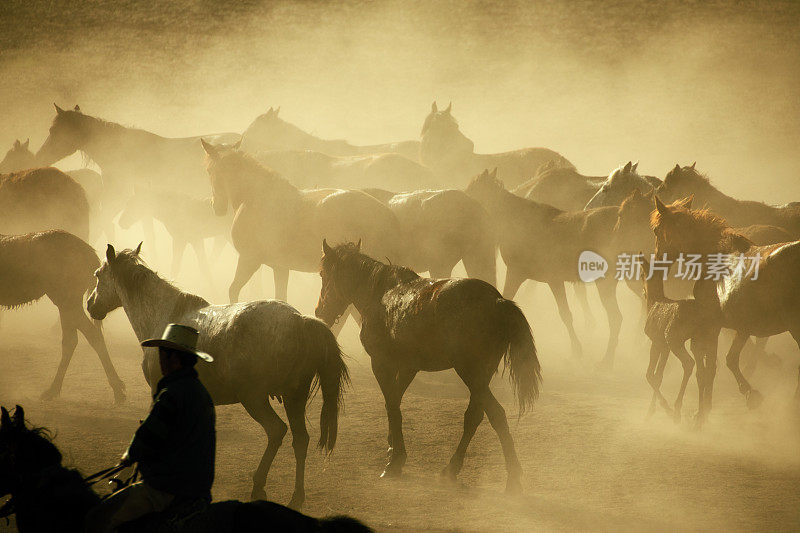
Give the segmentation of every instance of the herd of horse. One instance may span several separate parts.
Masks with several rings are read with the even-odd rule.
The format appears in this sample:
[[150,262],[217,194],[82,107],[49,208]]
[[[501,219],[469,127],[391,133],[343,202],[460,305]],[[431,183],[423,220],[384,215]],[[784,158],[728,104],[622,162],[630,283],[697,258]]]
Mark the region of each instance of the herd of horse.
[[[659,404],[679,420],[685,391],[694,369],[699,390],[698,426],[710,412],[720,332],[732,329],[734,336],[726,360],[751,408],[762,399],[739,369],[739,355],[748,342],[757,354],[769,337],[788,331],[800,345],[800,202],[776,206],[726,196],[692,165],[672,168],[663,179],[638,174],[638,163],[628,162],[604,176],[584,176],[560,153],[540,147],[495,154],[475,154],[473,142],[462,133],[450,107],[440,111],[435,102],[423,123],[419,140],[368,146],[318,138],[281,119],[277,108],[257,117],[243,134],[222,133],[170,139],[58,106],[46,140],[34,155],[27,142],[16,141],[0,165],[0,305],[14,308],[47,295],[59,310],[62,330],[62,358],[46,399],[58,396],[80,330],[98,354],[117,402],[125,401],[125,390],[106,348],[99,322],[112,310],[123,307],[139,340],[159,335],[166,324],[179,321],[200,330],[199,349],[214,354],[215,363],[200,363],[200,376],[217,405],[240,403],[265,431],[269,442],[253,477],[252,499],[266,498],[265,479],[288,428],[269,402],[278,397],[286,410],[296,461],[296,481],[290,506],[300,509],[304,500],[304,474],[309,435],[305,425],[306,403],[317,386],[322,392],[319,447],[330,451],[336,443],[339,410],[349,376],[336,337],[344,318],[351,315],[360,323],[360,338],[386,402],[389,459],[382,476],[399,476],[406,459],[400,403],[416,373],[454,369],[470,391],[462,436],[443,475],[454,479],[461,469],[469,443],[485,413],[501,442],[508,475],[507,490],[520,491],[521,469],[504,410],[488,386],[503,359],[522,412],[539,396],[541,370],[530,326],[514,299],[526,279],[549,285],[574,358],[583,354],[565,289],[569,283],[590,320],[586,283],[581,281],[577,259],[587,249],[610,259],[629,253],[673,260],[685,254],[724,254],[734,272],[742,255],[760,257],[760,273],[709,281],[703,269],[693,285],[655,277],[626,282],[643,300],[645,333],[652,343],[646,377],[653,390],[651,412]],[[160,220],[173,239],[172,277],[178,274],[186,246],[194,248],[202,274],[213,284],[215,258],[228,241],[239,255],[225,305],[215,305],[166,281],[140,259],[140,249],[117,251],[109,244],[102,262],[89,242],[114,239],[115,228],[140,223],[146,242],[154,239],[153,220]],[[612,369],[623,317],[617,299],[618,278],[609,275],[593,281],[608,319],[609,335],[601,367]],[[305,316],[289,305],[289,272],[319,272],[323,281],[315,317]],[[272,268],[276,299],[237,304],[242,288],[262,265]],[[684,373],[677,399],[670,405],[659,388],[670,351],[682,362]],[[99,168],[63,172],[51,166],[78,151]],[[160,376],[155,349],[144,349],[143,372],[153,390]],[[451,278],[456,264],[462,263],[469,278]],[[506,266],[502,284],[497,280],[497,254]],[[215,239],[210,259],[205,252],[204,240]]]

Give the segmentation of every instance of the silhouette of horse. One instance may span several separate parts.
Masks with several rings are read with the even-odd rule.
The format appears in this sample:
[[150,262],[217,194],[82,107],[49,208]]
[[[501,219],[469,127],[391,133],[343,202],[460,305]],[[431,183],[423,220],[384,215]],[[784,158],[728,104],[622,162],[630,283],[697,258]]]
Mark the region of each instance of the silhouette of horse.
[[606,176],[585,176],[581,174],[572,166],[561,166],[557,160],[551,160],[538,167],[535,175],[512,190],[513,194],[532,200],[550,205],[566,211],[577,211],[583,209],[587,201],[596,193]]
[[[722,314],[723,326],[735,330],[736,335],[726,357],[726,363],[736,379],[741,393],[746,396],[748,407],[755,408],[761,403],[762,396],[744,377],[739,367],[739,359],[742,348],[750,336],[767,337],[789,331],[800,346],[800,282],[797,277],[800,267],[800,241],[762,246],[757,245],[728,226],[725,220],[706,209],[691,209],[691,198],[667,206],[656,197],[656,211],[652,214],[651,226],[656,236],[656,252],[659,258],[663,252],[674,259],[679,253],[708,254],[725,254],[719,257],[723,266],[727,266],[727,271],[717,285]],[[742,262],[743,257],[759,258],[758,274]],[[714,377],[713,372],[709,371],[709,399]]]
[[[102,319],[112,310],[122,306],[139,340],[158,337],[168,323],[180,323],[192,326],[199,331],[198,349],[214,355],[214,363],[198,362],[197,371],[216,405],[241,403],[247,411],[264,429],[269,442],[253,478],[252,498],[266,498],[264,488],[268,471],[286,432],[286,425],[270,406],[269,396],[281,396],[292,432],[296,466],[295,489],[289,506],[300,508],[305,498],[304,487],[305,461],[309,439],[305,424],[306,405],[317,382],[322,390],[323,402],[320,418],[320,448],[332,451],[336,442],[339,411],[344,387],[350,378],[335,337],[321,321],[300,314],[286,303],[273,300],[238,304],[211,306],[202,297],[183,292],[160,277],[141,262],[139,255],[141,244],[134,250],[125,250],[117,254],[109,243],[105,260],[96,273],[97,283],[86,305],[92,318]],[[146,380],[154,391],[161,374],[157,349],[145,348],[142,366]]]
[[494,154],[474,154],[474,143],[459,130],[458,123],[451,113],[452,105],[439,112],[434,101],[430,113],[425,120],[421,132],[420,161],[431,169],[449,184],[460,184],[483,169],[497,167],[502,175],[507,177],[510,186],[516,186],[535,175],[537,169],[546,162],[554,160],[561,166],[575,168],[572,164],[557,152],[544,148],[528,148]]
[[[504,298],[513,299],[524,280],[531,279],[547,283],[556,299],[560,316],[568,331],[573,356],[581,356],[582,350],[573,326],[572,315],[565,294],[564,282],[579,282],[579,257],[584,250],[595,251],[608,260],[610,270],[615,267],[611,258],[615,258],[619,252],[637,250],[652,241],[652,236],[645,242],[623,242],[614,230],[620,208],[608,207],[584,211],[565,212],[548,205],[521,198],[508,191],[496,177],[497,172],[490,173],[486,170],[471,181],[465,192],[484,205],[494,221],[500,253],[507,267],[503,292]],[[608,317],[610,333],[605,355],[602,364],[612,367],[622,319],[616,297],[617,280],[612,274],[596,280],[595,284]],[[646,225],[646,216],[641,223]]]
[[128,199],[118,221],[121,228],[127,229],[134,223],[143,219],[154,218],[161,221],[172,238],[173,252],[170,274],[172,278],[178,276],[183,255],[187,246],[191,245],[203,273],[213,285],[213,276],[210,268],[204,242],[206,238],[214,238],[214,250],[211,257],[216,257],[227,241],[233,217],[216,217],[213,212],[210,198],[200,199],[172,191],[146,188],[136,186],[133,195]]
[[432,278],[449,277],[458,261],[463,260],[468,275],[496,285],[496,244],[493,230],[490,225],[488,214],[479,203],[460,190],[425,190],[397,194],[379,189],[364,190],[390,207],[399,220],[405,239],[403,262],[417,272],[429,272]]
[[[103,232],[111,239],[114,235],[113,217],[116,213],[108,214],[103,208],[103,184],[101,175],[95,171],[87,168],[65,171],[72,178],[84,189],[89,206],[90,214],[90,235],[98,238]],[[16,172],[24,170],[37,168],[40,166],[35,154],[29,150],[29,139],[23,144],[17,139],[0,164],[0,172]]]
[[616,169],[609,174],[608,178],[603,181],[597,191],[585,205],[585,209],[590,209],[598,207],[619,205],[634,189],[646,193],[661,185],[661,180],[653,176],[642,176],[637,173],[638,162],[634,163],[630,162]]
[[[0,509],[0,518],[15,515],[17,528],[20,533],[41,533],[45,532],[80,533],[84,532],[84,517],[90,509],[100,503],[100,498],[77,470],[65,468],[62,464],[62,454],[53,443],[49,431],[44,428],[27,426],[23,408],[17,405],[13,417],[5,407],[0,407],[0,498],[11,494],[11,500]],[[368,532],[372,530],[357,520],[343,515],[316,519],[275,503],[261,500],[247,503],[231,500],[211,504],[196,515],[182,516],[179,507],[144,517],[119,529],[123,532],[147,531],[154,533],[180,532],[191,533],[254,533],[266,530],[308,532]],[[181,518],[168,524],[170,518]]]
[[318,269],[319,253],[319,242],[324,236],[339,239],[363,237],[372,253],[395,260],[401,257],[401,230],[394,214],[374,197],[362,191],[333,189],[300,190],[276,172],[262,165],[248,154],[232,149],[213,146],[203,141],[203,145],[208,155],[208,172],[211,180],[213,209],[218,216],[226,215],[229,203],[236,213],[231,231],[232,242],[239,254],[236,272],[229,289],[230,302],[235,302],[242,287],[262,264],[271,266],[275,280],[276,298],[286,301],[289,271],[314,272]]
[[321,266],[322,288],[315,314],[330,325],[352,304],[362,316],[361,341],[371,360],[373,372],[384,396],[389,426],[389,461],[381,477],[399,476],[407,457],[402,429],[401,399],[418,371],[440,371],[454,368],[470,391],[469,404],[465,413],[463,434],[455,452],[442,474],[454,480],[462,467],[466,450],[485,413],[500,439],[508,471],[507,491],[521,491],[521,469],[503,408],[492,394],[489,383],[501,359],[505,360],[519,403],[521,413],[537,399],[541,380],[539,363],[529,324],[514,302],[504,299],[494,287],[483,281],[474,279],[429,279],[420,277],[408,268],[384,264],[360,253],[360,244],[343,244],[330,248],[324,240]]
[[0,233],[17,234],[53,229],[64,229],[84,239],[88,238],[89,230],[89,207],[85,191],[76,181],[59,169],[51,168],[37,168],[4,174],[0,174],[0,211],[3,215],[0,221]]
[[294,151],[269,151],[256,153],[256,159],[265,165],[279,172],[299,187],[383,188],[393,190],[414,190],[437,187],[440,183],[429,169],[416,162],[401,155],[392,153],[371,155],[333,156],[318,152],[293,150]]
[[666,203],[692,195],[696,203],[707,207],[735,227],[749,226],[756,224],[770,225],[785,228],[795,239],[800,238],[800,203],[795,202],[781,206],[774,206],[755,201],[738,200],[726,195],[712,185],[708,178],[696,171],[696,162],[691,165],[682,167],[677,165],[667,173],[662,185],[658,187],[657,193]]
[[45,232],[11,236],[0,235],[0,277],[3,281],[0,291],[0,305],[9,308],[15,308],[47,296],[58,309],[62,333],[62,355],[54,380],[41,397],[48,399],[57,397],[60,393],[65,375],[78,341],[78,330],[82,333],[98,355],[118,404],[125,400],[125,386],[117,374],[111,361],[100,327],[92,323],[83,312],[83,296],[92,288],[94,281],[93,273],[99,265],[99,261],[93,249],[79,238],[62,230],[51,230]]
[[353,145],[343,140],[324,140],[304,131],[279,117],[280,107],[273,109],[271,106],[267,112],[257,117],[242,134],[242,149],[251,153],[269,150],[309,150],[335,156],[341,156],[388,153],[397,153],[413,161],[419,161],[419,141],[405,141],[383,144],[360,146]]

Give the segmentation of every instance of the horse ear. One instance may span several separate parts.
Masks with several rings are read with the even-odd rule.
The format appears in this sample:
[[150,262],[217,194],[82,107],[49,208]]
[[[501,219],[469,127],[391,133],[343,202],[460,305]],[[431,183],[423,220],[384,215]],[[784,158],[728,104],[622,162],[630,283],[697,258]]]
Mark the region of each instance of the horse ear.
[[73,110],[76,112],[81,112],[81,110],[79,106],[79,105],[76,104]]
[[691,209],[694,196],[693,193],[692,195],[677,202],[677,205],[684,208],[689,209]]
[[143,243],[143,241],[140,241],[140,242],[134,251],[134,255],[138,256],[140,254]]
[[435,113],[439,110],[438,109],[436,101],[433,101],[431,108],[431,112],[434,113]]
[[22,145],[25,150],[28,150],[29,148],[29,144],[30,140],[28,137],[25,142]]
[[323,254],[326,255],[330,254],[332,251],[331,247],[327,243],[326,239],[323,239],[322,247],[323,251]]
[[64,113],[64,110],[58,106],[58,105],[54,103],[54,106],[56,110],[58,116]]
[[678,171],[682,170],[681,169],[680,165],[676,163],[676,164],[673,170]]
[[20,141],[17,138],[14,142],[13,147],[14,149],[18,149],[21,145]]
[[656,191],[656,187],[651,185],[651,189],[646,193],[644,195],[646,198],[651,199],[655,197]]
[[361,250],[362,240],[360,237],[358,241],[356,244],[356,249],[359,253]]
[[274,111],[274,116],[276,116],[277,117],[280,111],[281,107],[279,105]]
[[498,167],[494,167],[494,168],[490,174],[490,175],[492,178],[496,178],[497,177]]
[[638,167],[639,161],[637,161],[632,165],[631,170],[635,173]]
[[14,422],[14,426],[18,429],[24,428],[24,410],[20,405],[16,405],[15,410],[13,421]]
[[209,157],[215,158],[219,155],[217,147],[214,146],[201,138],[201,144],[204,150]]
[[115,250],[112,244],[109,243],[107,246],[106,255],[107,262],[109,263],[113,262],[116,256]]
[[626,172],[626,173],[631,171],[632,166],[632,162],[630,161],[624,166],[623,171]]
[[241,146],[242,142],[242,138],[240,138],[237,142],[232,145],[231,148],[234,150],[239,150]]
[[489,177],[489,173],[488,169],[484,169],[479,176],[480,177]]
[[444,111],[444,113],[449,115],[451,113],[452,107],[452,102],[450,102],[448,106]]
[[659,196],[654,196],[655,207],[660,214],[664,217],[671,215],[669,208],[657,197]]
[[695,170],[696,165],[696,161],[694,161],[690,166],[691,169],[694,170]]
[[7,428],[11,426],[11,419],[8,410],[4,407],[0,406],[0,427]]

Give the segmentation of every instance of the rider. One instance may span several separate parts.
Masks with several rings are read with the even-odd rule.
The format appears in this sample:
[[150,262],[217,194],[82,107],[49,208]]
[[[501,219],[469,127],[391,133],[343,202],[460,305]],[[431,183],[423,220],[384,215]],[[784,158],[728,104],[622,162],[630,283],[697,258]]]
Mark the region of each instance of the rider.
[[210,501],[214,472],[215,448],[215,412],[211,397],[199,379],[195,367],[198,357],[208,362],[214,361],[210,355],[196,350],[198,332],[192,327],[169,323],[160,339],[149,339],[140,344],[144,347],[158,347],[160,364],[163,376],[158,383],[150,413],[137,430],[127,450],[121,458],[120,465],[130,466],[137,462],[142,480],[114,493],[88,514],[86,521],[86,532],[112,532],[122,524],[151,513],[165,510],[169,506],[201,500]]

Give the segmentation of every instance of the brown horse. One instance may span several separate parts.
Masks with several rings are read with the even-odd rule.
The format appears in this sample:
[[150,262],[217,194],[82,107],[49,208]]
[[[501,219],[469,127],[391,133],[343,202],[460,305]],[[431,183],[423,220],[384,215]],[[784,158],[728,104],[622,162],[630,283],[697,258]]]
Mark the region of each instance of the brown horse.
[[395,213],[403,230],[406,250],[402,262],[417,272],[429,272],[432,278],[450,277],[456,264],[462,260],[469,276],[496,285],[496,242],[488,215],[480,204],[460,190],[425,190],[397,194],[379,189],[364,189],[387,205]]
[[83,239],[89,238],[89,206],[84,189],[67,174],[53,167],[32,169],[0,175],[0,210],[3,214],[0,224],[0,233],[9,234],[19,234],[52,229],[63,229]]
[[0,277],[3,281],[0,291],[0,306],[15,308],[47,296],[58,309],[62,331],[62,355],[54,380],[42,397],[48,399],[57,397],[60,393],[65,375],[78,341],[78,330],[82,333],[98,355],[118,404],[125,400],[125,386],[117,374],[111,361],[100,327],[92,323],[83,312],[83,295],[94,286],[94,272],[100,264],[93,248],[77,237],[59,229],[44,232],[12,236],[0,235]]
[[361,341],[371,360],[373,372],[384,396],[389,426],[388,438],[390,459],[381,477],[399,476],[407,456],[402,429],[401,399],[418,371],[440,371],[454,368],[470,391],[470,401],[464,416],[463,435],[443,475],[455,479],[462,467],[466,450],[485,413],[500,439],[508,472],[507,491],[521,491],[521,469],[503,408],[490,391],[489,383],[501,359],[505,360],[519,403],[521,413],[537,399],[541,379],[539,362],[529,324],[514,302],[504,299],[495,288],[483,281],[474,279],[423,279],[408,268],[384,264],[360,253],[360,244],[344,244],[331,248],[324,240],[321,267],[322,287],[316,315],[330,325],[352,304],[362,316]]
[[[500,253],[507,267],[503,296],[512,299],[524,281],[530,279],[547,283],[555,297],[560,316],[569,334],[573,356],[581,356],[582,348],[574,329],[572,315],[565,294],[564,282],[579,282],[579,258],[583,251],[593,251],[608,259],[610,271],[615,264],[609,259],[616,257],[619,252],[641,249],[642,242],[622,242],[613,229],[617,221],[619,207],[606,207],[583,211],[566,212],[548,205],[521,198],[508,191],[496,177],[496,172],[485,171],[472,180],[466,191],[486,208],[495,223]],[[621,326],[622,317],[616,298],[617,279],[611,274],[596,280],[595,284],[608,317],[610,333],[603,362],[603,366],[612,366]],[[646,217],[641,223],[646,224]]]
[[202,141],[208,156],[208,168],[212,189],[212,206],[218,216],[226,215],[230,203],[236,213],[231,231],[232,242],[239,254],[236,272],[229,289],[230,302],[236,301],[242,287],[263,263],[273,269],[277,299],[286,301],[289,271],[316,272],[319,259],[318,244],[325,236],[338,239],[364,238],[369,249],[379,257],[387,257],[395,261],[402,257],[400,228],[396,217],[387,207],[372,196],[362,191],[330,189],[299,190],[277,172],[264,166],[249,155],[234,149],[217,147]]
[[[705,209],[691,210],[691,199],[667,207],[656,197],[656,210],[652,215],[651,226],[656,236],[656,252],[660,257],[663,252],[674,259],[679,253],[708,254],[727,254],[720,257],[729,270],[717,286],[722,314],[723,326],[735,330],[736,335],[726,357],[726,363],[735,376],[741,393],[745,395],[749,407],[754,408],[760,404],[762,397],[746,380],[739,367],[739,359],[742,348],[750,336],[767,337],[789,331],[800,346],[800,283],[796,275],[800,270],[800,241],[762,246],[757,245],[728,226],[725,220]],[[742,261],[744,257],[759,261],[757,276],[750,266],[744,267]],[[705,377],[710,380],[709,389],[713,387],[713,371]]]
[[572,164],[558,153],[546,148],[529,148],[494,154],[475,154],[474,143],[460,131],[458,123],[451,113],[452,105],[440,112],[434,101],[431,111],[425,120],[421,132],[420,161],[449,184],[461,186],[469,176],[473,176],[483,169],[497,167],[513,188],[535,175],[537,169],[546,162],[554,160],[561,166],[575,168]]
[[429,169],[416,162],[401,155],[392,153],[370,155],[334,156],[312,151],[289,150],[291,151],[269,151],[256,153],[256,159],[265,165],[279,172],[299,187],[383,188],[393,190],[415,190],[438,187],[440,183]]
[[708,178],[697,171],[695,162],[691,165],[682,167],[677,165],[667,173],[662,185],[656,190],[660,198],[667,202],[692,195],[696,205],[706,206],[728,222],[731,226],[738,227],[760,224],[776,226],[786,229],[795,239],[800,238],[800,203],[795,202],[781,206],[773,206],[761,202],[736,199],[728,196],[712,185]]
[[334,156],[344,156],[389,153],[397,153],[413,161],[419,161],[419,141],[405,141],[382,144],[361,146],[353,145],[343,140],[324,140],[304,131],[279,117],[280,107],[273,109],[271,106],[267,112],[257,117],[242,134],[242,149],[251,153],[269,150],[308,150]]

